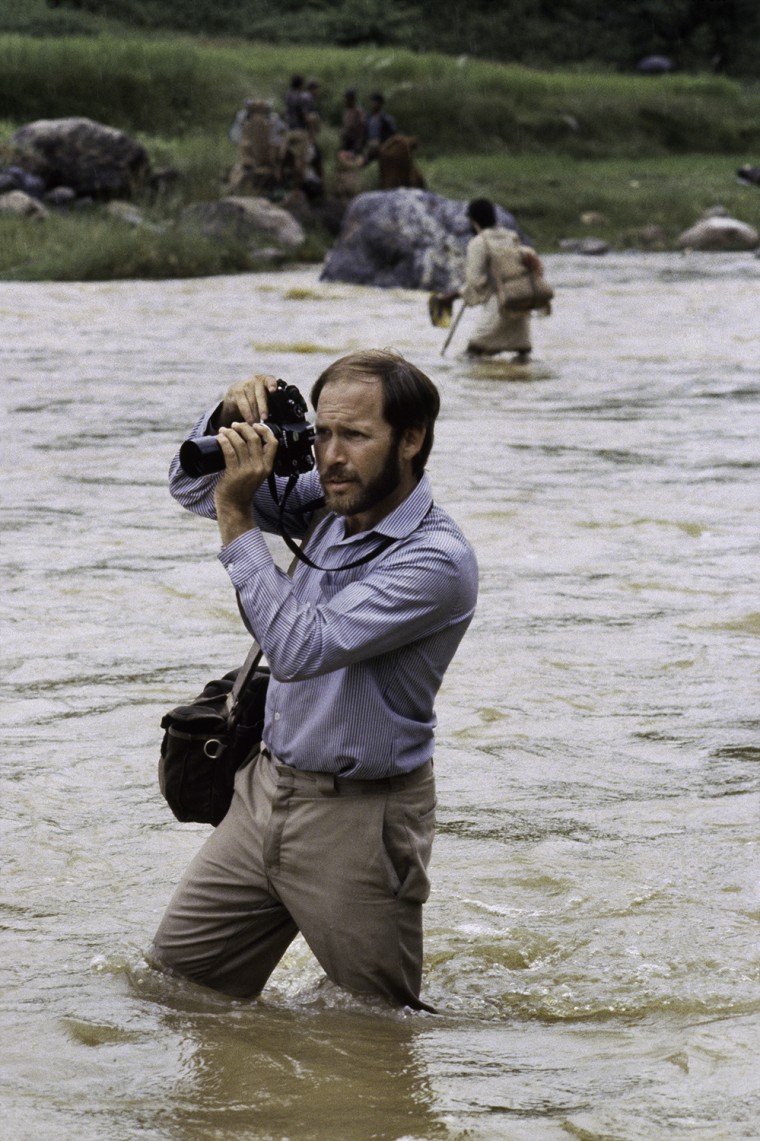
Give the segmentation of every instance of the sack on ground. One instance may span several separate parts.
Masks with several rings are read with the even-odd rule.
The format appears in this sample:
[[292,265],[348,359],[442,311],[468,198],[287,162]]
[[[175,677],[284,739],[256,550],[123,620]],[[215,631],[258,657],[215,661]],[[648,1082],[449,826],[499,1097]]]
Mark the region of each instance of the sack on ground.
[[158,771],[160,790],[178,821],[219,824],[226,814],[232,798],[235,773],[260,746],[269,673],[265,667],[258,667],[246,684],[235,706],[231,709],[231,694],[239,670],[233,670],[220,679],[210,681],[199,696],[187,704],[176,707],[164,715],[160,725],[165,731],[161,747]]
[[553,290],[541,273],[527,272],[517,277],[501,280],[498,285],[499,308],[507,312],[525,312],[535,309],[547,309],[554,295]]

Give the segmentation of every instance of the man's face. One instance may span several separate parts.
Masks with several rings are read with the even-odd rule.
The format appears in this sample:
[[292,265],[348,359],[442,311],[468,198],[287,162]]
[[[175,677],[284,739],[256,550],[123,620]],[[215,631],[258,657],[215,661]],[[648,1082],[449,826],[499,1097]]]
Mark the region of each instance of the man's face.
[[402,445],[394,439],[393,430],[383,416],[383,393],[381,381],[368,376],[367,378],[331,381],[322,389],[317,406],[315,451],[319,473],[328,509],[347,517],[349,533],[368,529],[401,502],[414,484],[401,460]]

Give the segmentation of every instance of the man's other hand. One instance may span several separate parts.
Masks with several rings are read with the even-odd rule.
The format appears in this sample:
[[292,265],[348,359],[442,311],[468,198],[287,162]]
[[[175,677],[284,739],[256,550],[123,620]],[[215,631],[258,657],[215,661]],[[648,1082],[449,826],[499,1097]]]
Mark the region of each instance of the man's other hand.
[[223,399],[221,410],[218,416],[218,426],[230,428],[238,420],[250,425],[268,419],[268,393],[275,391],[277,384],[276,378],[268,374],[257,374],[252,377],[232,385],[228,390]]

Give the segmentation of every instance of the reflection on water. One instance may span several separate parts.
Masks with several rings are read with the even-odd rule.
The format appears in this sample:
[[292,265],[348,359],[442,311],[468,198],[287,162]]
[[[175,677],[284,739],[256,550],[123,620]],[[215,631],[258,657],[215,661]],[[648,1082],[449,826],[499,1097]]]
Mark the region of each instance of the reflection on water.
[[[105,1138],[394,1139],[751,1138],[760,1112],[754,1059],[760,1046],[757,935],[758,642],[760,613],[756,591],[760,384],[755,329],[760,262],[745,256],[620,255],[600,260],[547,258],[557,298],[552,318],[534,322],[536,357],[530,367],[463,359],[469,313],[444,358],[422,294],[320,284],[314,270],[189,282],[0,286],[4,414],[2,506],[4,591],[1,785],[3,1114],[7,1136]],[[326,984],[302,942],[295,942],[261,1001],[235,1002],[149,972],[141,955],[177,879],[206,830],[174,823],[157,792],[155,765],[162,711],[244,657],[245,640],[216,551],[215,527],[182,514],[165,492],[167,462],[190,422],[233,378],[262,367],[308,388],[319,371],[340,353],[368,345],[395,346],[435,376],[444,399],[430,470],[437,495],[471,536],[481,567],[481,607],[440,694],[437,763],[440,815],[427,917],[426,995],[443,1014],[414,1016],[355,1001]]]

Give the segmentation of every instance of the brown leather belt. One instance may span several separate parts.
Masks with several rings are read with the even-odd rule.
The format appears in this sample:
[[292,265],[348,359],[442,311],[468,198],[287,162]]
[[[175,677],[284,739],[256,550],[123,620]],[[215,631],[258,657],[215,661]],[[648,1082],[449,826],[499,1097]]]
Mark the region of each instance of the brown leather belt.
[[409,772],[389,777],[370,779],[343,777],[338,774],[305,770],[283,763],[271,751],[268,746],[262,745],[260,752],[262,756],[272,761],[281,776],[291,780],[294,785],[309,786],[326,795],[371,795],[411,787],[430,778],[433,771],[433,763],[432,759]]

